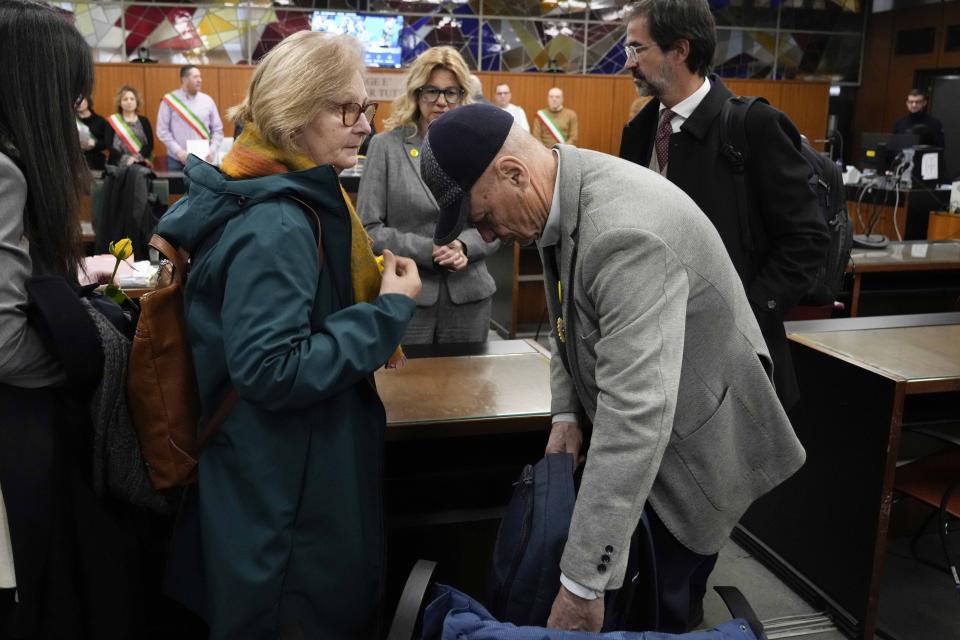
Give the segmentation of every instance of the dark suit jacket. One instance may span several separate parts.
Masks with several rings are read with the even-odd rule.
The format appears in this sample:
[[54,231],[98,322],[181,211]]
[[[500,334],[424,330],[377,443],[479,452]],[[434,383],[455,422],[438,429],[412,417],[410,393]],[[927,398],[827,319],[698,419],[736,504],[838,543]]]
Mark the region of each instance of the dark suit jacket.
[[[716,76],[710,76],[711,89],[692,115],[671,138],[667,178],[690,196],[707,215],[717,229],[742,281],[775,364],[774,376],[778,394],[785,407],[789,408],[797,400],[798,390],[783,326],[783,316],[807,291],[819,266],[825,258],[828,239],[826,226],[818,209],[815,195],[808,183],[812,170],[799,151],[800,134],[786,115],[767,105],[758,102],[749,111],[746,124],[748,146],[746,162],[751,231],[755,247],[752,252],[743,246],[732,167],[719,153],[719,115],[724,103],[732,94]],[[620,157],[649,167],[660,105],[659,100],[651,100],[623,130]]]

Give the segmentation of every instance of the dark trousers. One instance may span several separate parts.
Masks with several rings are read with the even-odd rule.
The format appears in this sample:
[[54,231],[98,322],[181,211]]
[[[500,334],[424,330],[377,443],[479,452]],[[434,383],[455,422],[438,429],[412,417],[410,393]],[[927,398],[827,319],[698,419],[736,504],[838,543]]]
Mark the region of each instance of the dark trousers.
[[659,624],[657,631],[671,633],[684,633],[698,627],[703,617],[702,603],[709,577],[717,561],[717,554],[701,555],[689,550],[673,536],[648,504],[646,508],[652,534],[657,575]]

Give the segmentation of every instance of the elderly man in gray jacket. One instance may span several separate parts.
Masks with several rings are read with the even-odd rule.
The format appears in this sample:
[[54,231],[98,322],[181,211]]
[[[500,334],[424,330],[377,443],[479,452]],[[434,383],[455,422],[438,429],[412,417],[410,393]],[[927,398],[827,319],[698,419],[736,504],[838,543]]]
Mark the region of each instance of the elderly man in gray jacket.
[[713,225],[686,194],[656,173],[610,156],[561,144],[547,150],[515,125],[510,114],[487,105],[470,105],[445,114],[432,124],[422,151],[421,171],[442,209],[434,241],[443,245],[469,219],[485,239],[536,243],[541,251],[553,338],[551,373],[553,425],[546,451],[580,454],[583,420],[593,428],[585,468],[561,564],[561,581],[548,626],[599,631],[603,618],[603,593],[623,584],[631,536],[645,507],[650,515],[658,572],[661,631],[688,631],[717,553],[749,504],[797,471],[806,457],[771,384],[772,362],[742,286]]

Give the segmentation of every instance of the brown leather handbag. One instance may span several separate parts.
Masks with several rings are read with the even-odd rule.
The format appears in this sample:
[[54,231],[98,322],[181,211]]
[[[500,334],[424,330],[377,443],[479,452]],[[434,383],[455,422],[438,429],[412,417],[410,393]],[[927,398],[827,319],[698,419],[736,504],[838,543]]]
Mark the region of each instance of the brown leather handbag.
[[[190,484],[196,480],[196,468],[199,454],[225,421],[238,399],[237,391],[231,387],[212,416],[201,429],[201,413],[198,387],[184,313],[183,291],[189,270],[189,255],[175,248],[161,236],[154,234],[148,243],[166,260],[161,268],[156,288],[140,297],[140,314],[132,344],[128,365],[127,392],[129,412],[140,441],[141,452],[147,466],[153,486],[159,490]],[[318,251],[322,264],[323,258],[319,218],[314,210],[300,199],[286,196],[296,201],[310,215],[316,231]]]
[[214,435],[237,401],[236,391],[231,389],[207,424],[201,436],[198,432],[201,416],[198,388],[184,314],[183,293],[189,264],[187,254],[176,249],[160,235],[153,235],[148,244],[168,260],[161,268],[156,288],[140,297],[140,314],[130,352],[127,382],[128,407],[153,486],[160,491],[194,482],[197,458],[207,440]]

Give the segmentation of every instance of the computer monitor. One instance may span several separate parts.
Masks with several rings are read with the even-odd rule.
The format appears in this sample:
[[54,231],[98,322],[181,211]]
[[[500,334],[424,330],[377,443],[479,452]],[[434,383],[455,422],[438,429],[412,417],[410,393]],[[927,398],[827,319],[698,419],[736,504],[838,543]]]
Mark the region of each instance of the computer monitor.
[[314,11],[311,21],[311,30],[316,31],[352,35],[360,41],[364,48],[364,59],[366,67],[377,67],[400,68],[402,64],[401,38],[404,24],[402,16],[391,16],[323,11]]
[[915,134],[862,133],[862,145],[863,153],[861,161],[862,169],[867,170],[871,169],[881,174],[892,169],[897,156],[902,149],[916,147],[920,138]]

